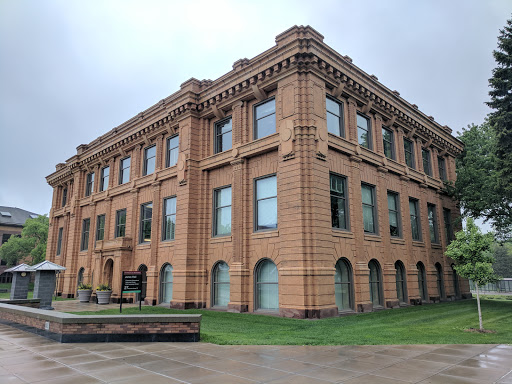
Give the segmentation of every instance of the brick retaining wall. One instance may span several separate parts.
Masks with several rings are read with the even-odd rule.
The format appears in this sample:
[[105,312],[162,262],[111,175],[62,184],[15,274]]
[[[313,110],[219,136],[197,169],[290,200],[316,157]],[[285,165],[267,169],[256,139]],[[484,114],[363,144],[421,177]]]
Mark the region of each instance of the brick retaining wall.
[[201,315],[111,315],[107,316],[95,315],[83,316],[4,304],[0,304],[0,322],[18,328],[64,343],[69,342],[125,342],[170,341],[191,342],[200,341],[200,327]]

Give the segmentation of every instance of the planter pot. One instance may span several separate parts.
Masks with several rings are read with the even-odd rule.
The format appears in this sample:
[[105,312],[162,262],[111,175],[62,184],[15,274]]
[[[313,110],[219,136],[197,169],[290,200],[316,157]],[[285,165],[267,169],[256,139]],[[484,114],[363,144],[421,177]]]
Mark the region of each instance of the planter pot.
[[96,293],[98,304],[108,304],[110,303],[110,299],[112,292],[113,291],[96,291]]
[[92,291],[93,290],[78,290],[78,297],[80,302],[89,302],[91,297]]

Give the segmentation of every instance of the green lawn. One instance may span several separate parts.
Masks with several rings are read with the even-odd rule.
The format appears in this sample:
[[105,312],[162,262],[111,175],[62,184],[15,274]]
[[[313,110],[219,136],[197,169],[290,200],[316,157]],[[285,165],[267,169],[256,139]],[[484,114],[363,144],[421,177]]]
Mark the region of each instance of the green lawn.
[[[319,320],[301,320],[250,314],[239,314],[202,310],[173,310],[160,307],[143,307],[142,314],[202,314],[201,331],[201,341],[219,344],[264,344],[287,345],[397,344],[447,344],[512,343],[512,300],[482,300],[484,327],[497,332],[483,334],[463,331],[468,328],[478,328],[478,319],[475,299],[463,301],[452,302],[390,310],[344,317],[331,318]],[[120,314],[117,309],[98,312],[75,312],[81,315],[101,314],[105,315]],[[125,308],[122,314],[139,314],[138,308]]]

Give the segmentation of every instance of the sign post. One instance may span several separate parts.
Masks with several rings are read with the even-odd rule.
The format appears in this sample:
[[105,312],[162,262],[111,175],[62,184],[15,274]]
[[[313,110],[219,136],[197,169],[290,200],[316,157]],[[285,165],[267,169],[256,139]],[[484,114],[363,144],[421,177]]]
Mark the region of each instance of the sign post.
[[139,303],[139,310],[141,310],[141,306],[142,296],[141,294],[142,290],[142,271],[122,271],[122,285],[120,303],[120,313],[122,313],[122,309],[123,293],[139,293],[140,298]]

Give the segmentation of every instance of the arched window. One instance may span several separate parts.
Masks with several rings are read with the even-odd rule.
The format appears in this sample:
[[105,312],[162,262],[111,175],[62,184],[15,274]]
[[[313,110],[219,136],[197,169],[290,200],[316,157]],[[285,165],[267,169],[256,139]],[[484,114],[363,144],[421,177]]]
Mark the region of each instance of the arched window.
[[227,307],[230,299],[230,285],[229,266],[225,262],[221,261],[214,266],[212,274],[212,306],[217,307]]
[[112,259],[108,259],[105,264],[103,276],[103,281],[98,282],[101,283],[105,283],[109,285],[112,289],[113,273],[113,263],[114,263]]
[[458,276],[455,270],[454,266],[456,265],[452,264],[452,276],[454,288],[454,294],[456,298],[460,298],[460,294],[459,281]]
[[427,287],[426,274],[425,268],[422,262],[418,262],[417,264],[418,274],[418,280],[419,290],[420,296],[423,301],[427,301],[428,297]]
[[83,281],[84,275],[84,271],[85,271],[83,267],[81,269],[80,267],[77,277],[77,289]]
[[173,289],[173,267],[169,264],[164,264],[161,270],[160,279],[160,301],[163,303],[170,303],[172,299]]
[[381,271],[379,263],[375,260],[371,260],[368,265],[370,272],[369,276],[370,294],[370,298],[372,302],[374,307],[377,306],[383,306],[382,284]]
[[255,279],[256,283],[255,292],[255,309],[274,310],[279,310],[278,277],[278,273],[276,265],[270,259],[265,259],[260,261],[256,267]]
[[407,303],[407,298],[406,277],[405,268],[402,262],[398,260],[395,264],[396,274],[396,285],[397,297],[400,303]]
[[436,263],[435,266],[436,270],[437,282],[438,293],[440,297],[440,299],[444,299],[445,297],[444,281],[443,276],[443,272],[442,267],[440,263]]
[[147,283],[147,271],[148,269],[146,265],[142,264],[141,264],[137,270],[142,272],[142,289],[141,293],[137,293],[136,296],[136,300],[137,302],[145,299],[146,295]]
[[341,311],[353,309],[352,300],[352,275],[351,266],[347,259],[342,258],[337,261],[335,268],[335,301],[339,311]]

